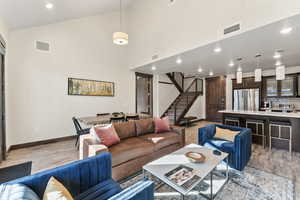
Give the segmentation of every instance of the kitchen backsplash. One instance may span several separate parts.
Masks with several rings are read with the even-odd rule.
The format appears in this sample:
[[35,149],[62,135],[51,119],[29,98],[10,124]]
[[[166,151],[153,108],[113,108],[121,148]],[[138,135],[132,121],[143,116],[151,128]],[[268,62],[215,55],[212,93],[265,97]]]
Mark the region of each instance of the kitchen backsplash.
[[300,110],[300,99],[298,98],[268,98],[268,101],[272,102],[272,108],[279,108],[279,104],[291,104],[295,105],[295,109],[298,110]]

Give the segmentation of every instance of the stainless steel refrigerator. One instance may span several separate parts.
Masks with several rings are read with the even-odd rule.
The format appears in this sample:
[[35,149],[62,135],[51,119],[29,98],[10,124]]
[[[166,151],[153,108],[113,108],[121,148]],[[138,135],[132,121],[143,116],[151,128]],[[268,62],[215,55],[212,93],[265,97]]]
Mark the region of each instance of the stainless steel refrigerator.
[[259,109],[259,89],[235,89],[233,95],[233,109],[236,110],[241,110],[258,111]]

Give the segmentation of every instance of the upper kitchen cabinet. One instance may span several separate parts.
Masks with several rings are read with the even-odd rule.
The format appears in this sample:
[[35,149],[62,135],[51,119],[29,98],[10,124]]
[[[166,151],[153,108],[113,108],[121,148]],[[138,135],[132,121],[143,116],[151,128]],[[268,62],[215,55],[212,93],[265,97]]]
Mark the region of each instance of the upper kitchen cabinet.
[[237,83],[236,79],[232,79],[232,85],[233,89],[247,89],[260,88],[261,86],[261,82],[255,82],[255,81],[254,77],[247,77],[242,79],[242,83],[240,84]]
[[269,77],[271,78],[266,78],[264,82],[265,82],[264,86],[265,90],[264,91],[266,92],[265,96],[268,97],[277,97],[278,95],[278,82],[275,77]]
[[263,94],[266,98],[279,97],[296,97],[298,96],[297,87],[298,89],[297,82],[297,75],[287,75],[285,79],[286,80],[277,81],[275,76],[263,78]]
[[297,95],[297,77],[293,75],[289,75],[291,76],[286,76],[285,80],[280,81],[280,96],[283,97],[296,97]]

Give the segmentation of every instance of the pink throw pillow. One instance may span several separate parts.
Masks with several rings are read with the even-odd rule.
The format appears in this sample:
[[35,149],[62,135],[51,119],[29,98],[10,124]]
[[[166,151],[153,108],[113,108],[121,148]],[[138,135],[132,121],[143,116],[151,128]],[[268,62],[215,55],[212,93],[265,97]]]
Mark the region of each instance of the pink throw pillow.
[[94,128],[97,136],[101,142],[101,144],[105,145],[105,146],[109,147],[120,142],[120,139],[113,126],[111,125],[107,125],[109,126],[101,127],[96,127]]
[[154,118],[155,128],[155,133],[167,132],[170,131],[170,127],[169,118],[167,117],[165,117],[161,119],[159,118]]

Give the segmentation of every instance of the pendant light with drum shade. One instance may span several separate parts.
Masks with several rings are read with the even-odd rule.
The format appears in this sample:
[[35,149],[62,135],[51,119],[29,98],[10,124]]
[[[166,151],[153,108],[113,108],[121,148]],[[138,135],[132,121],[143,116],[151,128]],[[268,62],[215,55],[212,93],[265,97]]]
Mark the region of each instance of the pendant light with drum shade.
[[286,68],[284,64],[283,66],[282,63],[280,59],[282,56],[283,50],[277,50],[275,53],[274,58],[278,60],[276,61],[275,65],[276,67],[275,73],[276,71],[276,80],[285,80],[285,72]]
[[127,45],[128,43],[129,37],[127,33],[123,32],[122,31],[122,0],[120,0],[120,31],[118,32],[114,32],[113,35],[113,43],[119,45]]
[[255,82],[261,82],[262,80],[262,69],[260,67],[260,60],[261,54],[257,54],[255,57],[257,58],[257,67],[254,72],[255,76]]
[[239,66],[237,70],[236,75],[237,84],[242,84],[243,78],[243,76],[241,64],[242,58],[238,58],[237,61],[239,62]]
[[285,65],[280,65],[282,66],[277,66],[276,69],[276,80],[285,80]]

